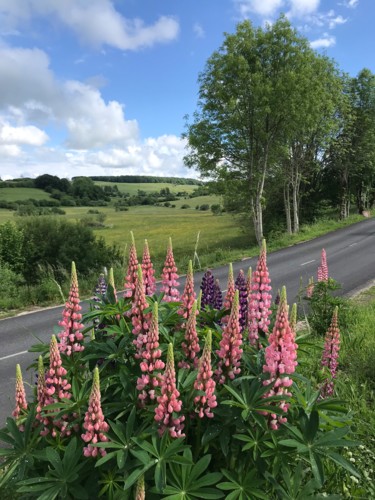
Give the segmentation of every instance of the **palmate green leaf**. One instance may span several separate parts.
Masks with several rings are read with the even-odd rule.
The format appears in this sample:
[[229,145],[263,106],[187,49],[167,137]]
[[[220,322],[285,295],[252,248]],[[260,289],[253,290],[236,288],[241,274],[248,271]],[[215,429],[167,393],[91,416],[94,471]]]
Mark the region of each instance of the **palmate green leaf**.
[[345,469],[351,474],[358,478],[362,477],[361,476],[359,472],[352,465],[352,464],[339,454],[334,452],[330,451],[328,455],[327,456],[337,464],[344,468]]
[[324,469],[320,456],[312,451],[310,451],[309,456],[309,461],[311,465],[312,471],[315,478],[318,482],[319,486],[323,485],[325,481]]

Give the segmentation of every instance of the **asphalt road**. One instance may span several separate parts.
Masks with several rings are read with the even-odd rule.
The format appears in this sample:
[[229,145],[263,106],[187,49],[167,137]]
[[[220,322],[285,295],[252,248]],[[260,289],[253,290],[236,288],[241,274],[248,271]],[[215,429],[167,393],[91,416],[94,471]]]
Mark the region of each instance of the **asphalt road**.
[[[375,219],[368,219],[356,224],[304,243],[292,246],[269,254],[267,261],[270,273],[273,297],[282,286],[286,284],[289,303],[295,302],[301,282],[305,287],[311,275],[315,278],[322,248],[326,248],[329,274],[342,284],[342,293],[350,294],[370,284],[375,278]],[[30,389],[34,384],[35,376],[32,370],[25,370],[35,360],[35,355],[27,352],[28,348],[39,339],[47,342],[55,331],[61,317],[62,307],[59,306],[6,319],[0,320],[0,427],[4,423],[7,416],[11,414],[14,404],[15,364],[20,363],[23,373],[25,385],[29,384]],[[249,266],[255,269],[257,257],[233,263],[235,277],[241,268],[246,272]],[[213,269],[214,276],[220,280],[222,289],[226,289],[228,266]],[[195,273],[195,284],[198,291],[203,272]],[[180,279],[182,288],[185,279]]]

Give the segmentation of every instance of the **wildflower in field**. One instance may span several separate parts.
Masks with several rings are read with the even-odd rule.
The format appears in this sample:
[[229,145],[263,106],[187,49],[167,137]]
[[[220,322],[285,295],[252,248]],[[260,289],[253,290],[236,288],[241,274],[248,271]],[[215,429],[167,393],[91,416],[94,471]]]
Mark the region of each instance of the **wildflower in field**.
[[178,301],[180,296],[179,292],[177,288],[179,286],[177,270],[175,263],[173,252],[172,241],[170,237],[167,250],[167,254],[162,273],[162,286],[161,290],[164,294],[163,300],[167,302]]
[[270,322],[269,317],[271,313],[271,301],[272,297],[270,293],[271,290],[269,274],[267,266],[267,261],[266,242],[263,240],[260,254],[255,271],[252,276],[252,283],[249,304],[247,327],[249,333],[248,336],[250,344],[254,346],[258,345],[259,331],[261,331],[268,334],[268,327]]
[[326,333],[324,347],[322,355],[321,366],[327,368],[330,374],[330,376],[324,383],[321,389],[321,397],[325,398],[333,395],[334,389],[334,380],[337,373],[339,352],[340,348],[340,331],[338,325],[338,306],[334,310],[331,323]]
[[216,384],[213,378],[213,373],[211,365],[212,335],[211,330],[208,330],[206,337],[205,344],[202,355],[199,361],[197,378],[194,384],[195,391],[196,390],[204,393],[196,396],[193,400],[196,406],[195,410],[199,415],[200,419],[207,415],[208,419],[213,417],[212,409],[217,406],[216,396],[214,395]]
[[[225,295],[223,307],[227,310],[231,310],[234,297],[235,293],[235,285],[233,273],[233,268],[232,263],[230,263],[228,272],[227,289],[226,295]],[[227,323],[229,319],[229,315],[225,315],[221,320],[223,324]]]
[[[293,380],[287,376],[294,373],[297,363],[297,346],[294,333],[290,326],[288,318],[288,310],[285,287],[283,287],[281,292],[280,301],[276,316],[274,328],[268,339],[268,345],[265,350],[265,365],[263,365],[263,373],[269,374],[269,378],[262,383],[271,389],[266,393],[264,397],[291,395],[288,389],[293,384]],[[272,413],[269,416],[269,424],[272,430],[278,429],[280,423],[285,423],[288,418]],[[286,413],[289,407],[289,403],[283,401],[274,403]]]
[[216,278],[214,285],[213,301],[213,305],[214,309],[219,310],[223,307],[223,301],[222,292],[220,286],[219,280],[217,279]]
[[115,285],[113,268],[111,267],[109,271],[108,278],[108,285],[112,288],[116,303],[117,301],[117,291]]
[[294,336],[296,332],[297,318],[297,304],[295,303],[293,303],[292,309],[290,314],[289,321],[290,327],[292,331],[294,334]]
[[105,449],[93,446],[91,445],[100,442],[107,442],[108,438],[103,434],[109,430],[109,425],[105,421],[101,406],[101,398],[99,374],[98,367],[95,367],[93,375],[93,381],[91,393],[90,395],[88,409],[84,418],[83,428],[87,431],[81,437],[85,443],[89,444],[83,448],[84,456],[89,457],[89,456],[96,457],[100,454],[102,456],[106,455]]
[[155,270],[154,270],[150,255],[148,243],[147,239],[145,239],[143,254],[142,263],[143,281],[145,289],[145,294],[149,296],[154,294],[156,290]]
[[318,282],[323,281],[327,282],[328,280],[328,267],[327,262],[326,253],[325,249],[322,249],[321,256],[321,262],[319,267],[318,268],[317,276]]
[[27,410],[28,405],[27,404],[26,395],[23,382],[21,369],[19,363],[16,366],[16,374],[15,397],[15,408],[12,413],[13,417],[17,419],[24,410]]
[[197,362],[196,356],[200,349],[198,336],[197,332],[196,323],[197,303],[196,300],[193,304],[186,326],[185,333],[185,342],[182,343],[182,348],[185,355],[185,359],[179,363],[179,368],[190,368],[190,366],[196,366]]
[[211,270],[207,270],[202,277],[202,281],[200,287],[202,293],[201,308],[203,309],[207,306],[214,308],[214,286],[215,282],[214,277]]
[[[177,313],[182,316],[186,321],[190,316],[191,311],[196,298],[196,294],[194,290],[194,280],[192,262],[193,261],[189,260],[188,269],[186,277],[185,285],[183,293],[181,296],[181,305]],[[198,314],[198,311],[195,312]]]
[[137,278],[138,260],[136,247],[133,232],[130,232],[131,238],[131,243],[129,251],[128,266],[124,287],[125,291],[124,292],[124,297],[133,299],[134,297]]
[[239,293],[237,289],[234,296],[231,312],[227,323],[224,327],[221,341],[220,342],[220,349],[216,351],[217,354],[220,359],[215,374],[216,380],[223,385],[228,378],[232,380],[241,372],[240,363],[243,352],[241,348],[242,342],[242,337],[239,319]]
[[141,353],[142,360],[140,364],[142,375],[137,380],[137,390],[141,391],[138,397],[143,402],[148,398],[155,400],[155,388],[160,386],[161,378],[160,370],[165,369],[165,364],[161,359],[161,351],[159,345],[158,312],[158,304],[156,301],[153,306],[152,316],[146,336],[146,342],[144,346],[144,350]]
[[311,298],[313,294],[314,288],[314,279],[312,276],[309,280],[308,284],[306,288],[306,296],[307,298]]
[[92,299],[93,300],[97,302],[101,302],[102,296],[106,294],[107,288],[107,283],[105,277],[103,273],[102,272],[99,276],[94,292],[94,295]]
[[82,318],[79,294],[78,282],[75,264],[76,263],[72,262],[71,277],[71,281],[69,295],[62,314],[63,318],[58,324],[64,328],[58,335],[60,341],[59,346],[60,352],[62,352],[69,356],[74,352],[79,352],[84,350],[83,341],[84,337],[81,330],[85,327],[81,322]]
[[247,311],[248,307],[247,292],[247,286],[244,271],[241,269],[236,279],[235,284],[235,289],[239,291],[240,318],[241,331],[245,328],[247,321]]
[[143,277],[141,265],[138,263],[138,270],[134,296],[131,312],[131,319],[133,327],[132,333],[138,337],[132,342],[136,346],[137,352],[135,355],[136,358],[140,358],[143,347],[147,340],[147,333],[149,329],[149,322],[151,317],[151,313],[145,313],[145,310],[149,307],[146,298],[143,281]]
[[165,371],[162,379],[161,390],[161,394],[157,399],[158,405],[155,409],[155,420],[159,425],[159,435],[163,435],[167,430],[172,438],[186,437],[183,433],[184,423],[185,418],[183,415],[176,417],[173,413],[180,413],[182,406],[182,402],[179,398],[180,394],[176,387],[176,377],[174,364],[173,345],[170,343],[168,347],[167,361]]

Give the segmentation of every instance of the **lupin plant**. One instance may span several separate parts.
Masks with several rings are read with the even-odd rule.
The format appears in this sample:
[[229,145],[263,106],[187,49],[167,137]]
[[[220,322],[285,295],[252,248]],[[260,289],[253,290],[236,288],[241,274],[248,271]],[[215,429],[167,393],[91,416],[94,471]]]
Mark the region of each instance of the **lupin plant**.
[[202,281],[200,287],[202,294],[201,307],[203,310],[207,306],[214,308],[214,290],[215,280],[211,270],[207,270],[202,277]]
[[231,312],[227,323],[224,327],[220,344],[220,349],[216,351],[217,354],[220,359],[215,374],[216,379],[220,384],[224,384],[227,379],[233,380],[241,371],[240,366],[243,351],[241,347],[242,343],[242,338],[241,329],[239,321],[239,293],[236,289],[234,296]]
[[[277,396],[292,396],[288,389],[292,385],[293,381],[288,375],[293,374],[297,365],[297,346],[294,333],[290,326],[288,316],[288,309],[285,285],[281,292],[280,300],[272,333],[268,336],[268,345],[265,350],[265,363],[263,366],[263,373],[268,374],[268,379],[263,382],[265,386],[269,386],[269,390],[264,397]],[[287,420],[286,416],[279,416],[272,412],[269,416],[269,424],[271,429],[277,430],[280,423],[285,423]],[[275,403],[286,413],[289,407],[289,403],[283,401]]]
[[200,418],[208,417],[213,419],[214,415],[211,410],[217,406],[215,391],[216,383],[213,378],[213,372],[211,364],[212,338],[211,330],[208,330],[205,341],[205,345],[198,366],[198,374],[193,387],[201,393],[194,398],[195,410],[198,414]]
[[107,284],[104,273],[101,273],[99,276],[94,292],[94,295],[92,299],[93,300],[97,302],[101,301],[102,297],[106,294],[107,288]]
[[340,346],[340,331],[338,325],[338,307],[336,306],[333,313],[331,323],[326,333],[324,347],[321,362],[321,366],[326,368],[329,372],[329,376],[324,383],[321,389],[321,397],[326,398],[333,395],[334,389],[334,380],[336,377],[338,365],[338,361]]
[[259,332],[260,330],[267,335],[270,322],[269,316],[272,314],[271,307],[271,301],[272,297],[270,293],[271,290],[269,274],[267,266],[267,259],[266,242],[263,240],[260,254],[255,271],[252,276],[251,296],[250,294],[247,324],[249,342],[253,346],[258,346]]
[[222,292],[220,287],[220,283],[218,279],[215,279],[214,287],[213,302],[213,308],[217,310],[218,310],[222,309],[223,305],[223,301]]
[[145,492],[145,486],[144,475],[140,475],[142,476],[137,480],[135,495],[134,500],[144,500],[146,499]]
[[162,285],[161,290],[164,294],[163,300],[167,302],[175,301],[179,300],[180,296],[179,292],[177,288],[179,285],[178,278],[177,269],[174,258],[172,242],[171,238],[169,238],[166,257],[162,273]]
[[292,309],[290,314],[289,317],[289,321],[290,327],[294,333],[294,334],[296,333],[297,319],[297,304],[295,303],[293,303]]
[[80,436],[87,445],[83,450],[84,456],[88,457],[91,456],[95,458],[99,455],[105,456],[106,452],[104,448],[101,448],[91,445],[102,442],[106,442],[109,440],[105,434],[109,429],[109,425],[105,421],[101,406],[101,397],[100,386],[99,371],[98,367],[95,367],[93,375],[93,380],[91,393],[90,395],[88,409],[84,418],[83,428],[87,431]]
[[155,270],[154,270],[150,255],[148,243],[147,239],[145,239],[143,252],[142,263],[143,282],[145,289],[145,295],[150,296],[154,294],[156,290]]
[[[177,312],[187,321],[190,316],[191,311],[196,298],[196,294],[194,290],[194,281],[192,261],[189,259],[188,269],[185,282],[184,290],[180,298],[181,302],[181,306]],[[196,315],[198,312],[196,309]]]
[[63,318],[58,324],[64,328],[58,335],[60,341],[59,346],[60,352],[62,352],[68,356],[72,356],[72,353],[84,350],[83,341],[85,339],[81,330],[85,327],[81,322],[82,318],[79,294],[78,280],[75,263],[72,261],[71,274],[71,279],[69,295],[62,314]]
[[[50,363],[49,368],[46,373],[46,391],[45,406],[63,401],[62,400],[71,398],[71,385],[66,378],[67,370],[63,367],[56,337],[52,335],[50,346]],[[47,414],[46,413],[45,427],[41,434],[44,436],[51,432],[52,437],[56,437],[59,432],[62,437],[69,436],[71,432],[68,428],[68,421],[64,416],[59,419],[55,419]]]
[[17,420],[28,407],[27,403],[26,394],[23,382],[21,368],[18,363],[16,366],[16,373],[15,396],[15,407],[12,414]]
[[148,399],[153,400],[155,399],[155,389],[160,386],[161,378],[161,370],[165,369],[165,364],[161,359],[161,350],[159,346],[158,310],[158,304],[156,301],[153,306],[152,315],[147,333],[146,341],[144,345],[144,349],[141,353],[142,360],[140,363],[142,374],[137,380],[137,390],[141,391],[138,397],[143,403]]
[[321,262],[319,268],[318,266],[317,278],[318,282],[322,281],[327,282],[329,277],[328,273],[328,269],[326,253],[325,249],[323,248],[321,252]]
[[250,299],[252,288],[252,269],[253,268],[249,267],[246,278],[246,283],[247,299],[248,305]]
[[128,265],[127,272],[125,280],[124,289],[124,297],[128,298],[133,299],[135,292],[137,277],[138,267],[138,263],[137,252],[133,233],[134,232],[130,231],[131,238],[131,242],[129,250]]
[[[227,289],[223,305],[224,309],[231,311],[232,306],[235,293],[235,285],[233,273],[233,268],[232,263],[229,263],[228,276],[227,285]],[[225,315],[221,320],[224,325],[229,319],[229,315]]]
[[43,414],[42,416],[42,411],[46,404],[47,393],[46,390],[46,375],[42,356],[39,356],[38,361],[38,368],[37,391],[37,397],[36,418],[47,427],[49,421]]
[[115,285],[113,268],[111,267],[109,271],[108,278],[108,285],[110,285],[112,287],[114,296],[115,298],[116,303],[117,301],[117,291]]
[[239,291],[240,316],[240,320],[241,330],[245,330],[244,329],[247,323],[248,298],[247,291],[247,285],[245,276],[243,270],[241,269],[235,281],[235,289]]
[[182,349],[185,355],[185,359],[179,363],[179,367],[184,368],[188,368],[193,367],[197,365],[197,353],[200,351],[199,340],[197,332],[197,323],[196,319],[197,311],[197,301],[194,301],[188,320],[186,324],[185,333],[185,342],[182,343]]
[[157,399],[158,405],[155,409],[155,421],[159,423],[158,428],[159,435],[163,435],[167,430],[172,438],[178,438],[185,437],[184,432],[183,434],[185,415],[176,416],[175,414],[180,414],[182,407],[182,402],[179,398],[181,393],[177,390],[176,383],[176,376],[174,362],[173,345],[170,343],[168,347],[167,361],[161,384],[161,394]]
[[133,327],[132,333],[138,337],[133,342],[137,350],[135,357],[140,359],[143,347],[147,340],[147,334],[149,327],[150,313],[145,313],[145,310],[149,307],[146,298],[143,280],[143,275],[141,265],[138,265],[137,280],[135,286],[135,291],[132,304],[131,315],[131,319]]
[[308,284],[306,288],[306,296],[307,298],[311,298],[313,294],[314,288],[314,279],[312,276],[309,280]]

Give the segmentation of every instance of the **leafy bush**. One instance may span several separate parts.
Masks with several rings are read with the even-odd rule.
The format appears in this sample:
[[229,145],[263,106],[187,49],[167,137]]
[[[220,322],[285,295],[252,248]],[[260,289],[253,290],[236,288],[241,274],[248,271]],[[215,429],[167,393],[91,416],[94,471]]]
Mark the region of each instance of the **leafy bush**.
[[204,211],[210,210],[208,209],[210,208],[209,204],[202,204],[201,206],[200,204],[199,210]]

